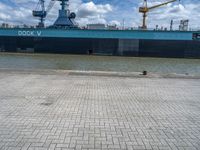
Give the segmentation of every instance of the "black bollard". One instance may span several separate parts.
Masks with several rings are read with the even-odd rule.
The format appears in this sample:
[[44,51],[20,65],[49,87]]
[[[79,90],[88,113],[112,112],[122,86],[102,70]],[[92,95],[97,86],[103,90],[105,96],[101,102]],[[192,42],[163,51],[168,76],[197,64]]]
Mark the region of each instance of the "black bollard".
[[147,75],[147,71],[143,71],[143,75]]

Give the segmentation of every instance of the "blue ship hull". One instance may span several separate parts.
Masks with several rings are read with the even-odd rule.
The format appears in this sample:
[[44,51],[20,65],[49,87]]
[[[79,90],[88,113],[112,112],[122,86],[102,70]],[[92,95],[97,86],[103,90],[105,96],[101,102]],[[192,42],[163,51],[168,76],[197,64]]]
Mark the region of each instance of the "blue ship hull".
[[96,54],[103,55],[126,56],[156,57],[166,57],[189,58],[200,58],[200,32],[196,32],[162,31],[150,31],[128,30],[125,31],[119,30],[114,31],[110,30],[70,30],[48,29],[0,29],[0,51],[13,52],[24,52],[47,53],[54,53],[77,54]]

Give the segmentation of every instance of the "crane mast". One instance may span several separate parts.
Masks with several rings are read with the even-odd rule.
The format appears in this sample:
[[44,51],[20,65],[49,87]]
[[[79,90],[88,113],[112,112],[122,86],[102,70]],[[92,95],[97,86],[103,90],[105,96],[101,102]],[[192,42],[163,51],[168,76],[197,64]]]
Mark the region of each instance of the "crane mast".
[[143,13],[143,20],[141,28],[143,29],[147,29],[146,20],[147,14],[150,10],[163,6],[176,1],[178,0],[171,0],[157,5],[150,7],[148,7],[147,2],[147,0],[144,0],[143,6],[141,7],[139,7],[139,12],[142,13]]
[[36,26],[42,28],[44,27],[44,18],[46,17],[47,13],[45,10],[45,4],[44,6],[45,1],[43,0],[39,0],[39,1],[35,10],[33,10],[32,15],[35,17],[39,17],[40,19],[40,21],[38,25]]

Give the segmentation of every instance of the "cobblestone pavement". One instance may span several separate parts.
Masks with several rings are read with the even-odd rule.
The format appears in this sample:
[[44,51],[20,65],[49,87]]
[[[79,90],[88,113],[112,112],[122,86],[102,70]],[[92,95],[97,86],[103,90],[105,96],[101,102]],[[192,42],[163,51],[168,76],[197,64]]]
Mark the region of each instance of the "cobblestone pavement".
[[133,149],[137,150],[142,149],[155,149],[163,150],[167,149],[180,150],[185,150],[200,149],[200,79],[175,79],[153,78],[127,78],[117,77],[83,76],[60,74],[42,74],[12,73],[0,72],[0,149],[27,150],[38,150],[85,149],[122,149],[126,150]]

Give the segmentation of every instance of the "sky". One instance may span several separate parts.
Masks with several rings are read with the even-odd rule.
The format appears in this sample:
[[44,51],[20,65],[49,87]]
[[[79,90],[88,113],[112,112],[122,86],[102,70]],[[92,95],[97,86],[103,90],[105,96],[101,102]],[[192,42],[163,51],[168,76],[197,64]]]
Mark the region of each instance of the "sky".
[[[117,24],[120,28],[124,24],[126,28],[127,27],[132,27],[136,28],[141,25],[142,19],[142,15],[138,11],[139,6],[142,6],[144,0],[81,0],[70,0],[69,2],[71,11],[77,13],[76,23],[80,26],[84,26],[90,23],[102,23],[112,25]],[[169,28],[171,19],[175,20],[174,21],[174,28],[178,28],[180,20],[185,19],[189,19],[189,28],[194,29],[200,28],[200,0],[180,0],[182,1],[177,0],[177,1],[161,7],[150,11],[147,18],[147,24],[149,28],[155,28],[156,24],[159,27]],[[39,0],[0,0],[0,23],[4,22],[15,25],[20,25],[24,24],[31,25],[36,25],[38,22],[38,18],[32,17],[32,10],[36,8],[36,6]],[[54,23],[58,15],[58,10],[60,7],[60,1],[56,1],[54,6],[49,13],[45,21],[46,25],[50,25]],[[148,0],[148,6],[152,6],[161,3],[169,0]],[[50,1],[51,0],[45,0],[45,6],[47,7]]]

